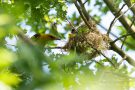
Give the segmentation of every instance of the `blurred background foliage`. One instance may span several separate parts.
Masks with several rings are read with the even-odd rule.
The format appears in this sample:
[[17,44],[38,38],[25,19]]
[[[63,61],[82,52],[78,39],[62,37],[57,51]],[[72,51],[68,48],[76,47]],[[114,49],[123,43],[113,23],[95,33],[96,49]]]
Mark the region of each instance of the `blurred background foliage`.
[[[74,26],[78,26],[82,22],[80,17],[77,12],[70,13],[73,14],[69,16],[66,14],[71,12],[67,12],[69,7],[73,5],[72,0],[1,0],[0,5],[0,90],[128,90],[131,88],[135,87],[135,78],[130,76],[135,72],[135,67],[130,68],[126,65],[121,65],[121,61],[119,61],[117,56],[113,55],[111,58],[112,61],[117,68],[117,69],[110,65],[106,59],[99,57],[99,60],[94,59],[88,60],[85,55],[78,55],[76,51],[66,52],[61,50],[57,51],[47,48],[44,53],[37,48],[32,46],[24,40],[18,37],[20,31],[24,33],[28,38],[34,33],[48,33],[56,36],[62,39],[66,39],[69,32],[71,32],[72,27],[66,20],[68,19]],[[90,7],[91,3],[95,3],[92,5],[96,8],[88,8],[88,11],[93,19],[96,20],[97,24],[100,24],[103,16],[110,12],[108,8],[102,0],[87,0],[86,7]],[[126,50],[134,50],[134,40],[132,37],[128,37],[127,42],[130,42],[125,45]],[[124,35],[126,33],[122,26],[116,26],[120,33],[120,35]],[[117,8],[124,1],[120,0],[111,0],[116,3]],[[96,9],[98,13],[91,14]],[[131,15],[129,13],[129,19],[132,19]],[[9,43],[10,39],[13,42]],[[62,26],[59,28],[57,27]],[[74,9],[76,8],[71,8]]]

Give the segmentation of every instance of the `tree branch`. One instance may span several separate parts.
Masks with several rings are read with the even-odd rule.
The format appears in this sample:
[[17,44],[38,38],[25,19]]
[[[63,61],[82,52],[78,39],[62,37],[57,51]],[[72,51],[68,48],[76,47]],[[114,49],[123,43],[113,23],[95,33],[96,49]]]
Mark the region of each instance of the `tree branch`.
[[90,19],[89,14],[87,12],[85,7],[84,6],[84,5],[81,0],[77,0],[79,3],[81,8],[84,15],[88,22]]
[[[125,42],[127,38],[127,35],[124,39],[123,43],[122,43],[121,48],[122,50],[122,46],[123,47]],[[131,25],[130,28],[131,28],[135,21],[135,16],[133,16],[133,20]]]
[[45,49],[63,49],[63,47],[45,47]]
[[124,7],[126,4],[123,4],[123,5],[116,15],[117,16],[113,19],[107,32],[108,37],[110,33],[112,28],[116,21],[116,18],[117,20],[119,16],[118,15]]
[[130,6],[132,6],[131,1],[132,0],[123,0],[127,5],[129,7],[131,7],[131,9],[131,10],[135,16],[135,7],[133,7]]
[[114,43],[119,40],[121,40],[121,39],[130,35],[131,35],[135,34],[135,32],[133,33],[129,33],[121,36],[113,41],[111,42]]
[[87,0],[82,4],[84,5],[89,1]]
[[[75,2],[74,0],[74,3],[80,14],[80,15],[85,23],[89,29],[91,31],[95,31],[96,29],[96,25],[95,24],[90,17],[89,14],[84,6],[84,5],[81,0],[80,0],[76,0]],[[79,4],[76,2],[78,1],[79,3]]]
[[[107,33],[108,35],[110,32],[112,27],[120,17],[124,15],[129,9],[130,11],[130,7],[131,9],[135,4],[131,5],[126,11],[122,13],[118,16],[117,15],[119,14],[126,4],[124,4],[121,9],[120,9],[111,23],[109,29]],[[131,23],[131,25],[132,25],[132,24]]]
[[76,7],[77,8],[80,15],[83,20],[88,27],[90,31],[91,29],[92,31],[91,25],[90,27],[89,23],[85,17],[80,7],[77,2],[78,1],[74,1],[74,3]]
[[125,58],[126,61],[130,64],[134,66],[135,66],[135,60],[133,59],[123,51],[123,50],[116,46],[116,44],[112,43],[109,44],[111,45],[110,49],[116,52],[123,58]]
[[[132,33],[135,32],[135,26],[133,25],[131,29],[130,27],[132,23],[125,15],[124,16],[122,12],[121,12],[117,15],[121,17],[117,19],[122,23],[122,24],[127,31],[128,33]],[[111,0],[104,0],[104,1],[110,10],[114,15],[116,18],[116,14],[119,10],[120,9],[116,8],[114,2],[113,4]],[[133,35],[132,36],[135,40],[135,35]]]
[[108,62],[115,68],[116,68],[115,64],[113,63],[112,62],[105,54],[93,47],[91,46],[93,45],[90,45],[91,44],[87,42],[94,50],[99,53],[104,57],[105,57]]

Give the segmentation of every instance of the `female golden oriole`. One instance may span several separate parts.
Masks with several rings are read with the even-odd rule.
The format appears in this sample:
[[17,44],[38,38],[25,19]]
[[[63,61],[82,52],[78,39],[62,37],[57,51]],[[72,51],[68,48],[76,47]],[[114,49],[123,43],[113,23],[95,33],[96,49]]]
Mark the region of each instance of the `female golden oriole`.
[[30,38],[35,42],[36,42],[36,44],[42,47],[43,47],[50,41],[56,40],[60,40],[60,39],[52,35],[48,34],[38,34],[40,33],[34,35]]

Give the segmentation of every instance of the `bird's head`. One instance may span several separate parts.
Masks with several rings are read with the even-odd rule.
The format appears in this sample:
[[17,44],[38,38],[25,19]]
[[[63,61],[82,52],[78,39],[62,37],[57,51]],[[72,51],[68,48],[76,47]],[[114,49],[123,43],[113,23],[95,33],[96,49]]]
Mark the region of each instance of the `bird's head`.
[[50,34],[38,34],[40,33],[33,35],[31,38],[32,40],[36,42],[39,46],[43,46],[47,44],[48,42],[56,40],[60,40],[61,39]]

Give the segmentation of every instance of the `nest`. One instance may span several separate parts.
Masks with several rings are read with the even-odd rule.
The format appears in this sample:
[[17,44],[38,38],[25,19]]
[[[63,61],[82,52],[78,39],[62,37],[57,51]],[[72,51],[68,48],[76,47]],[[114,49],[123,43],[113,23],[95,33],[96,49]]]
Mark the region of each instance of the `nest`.
[[98,50],[105,50],[109,48],[109,39],[107,35],[106,34],[102,34],[98,31],[94,32],[90,32],[85,35],[85,37],[87,41],[87,44],[88,42],[90,46],[91,45],[90,47],[95,48]]
[[74,33],[76,34],[71,34],[69,40],[64,47],[64,49],[69,50],[76,50],[77,53],[81,53],[82,55],[82,53],[87,55],[91,58],[95,57],[98,53],[94,50],[96,49],[97,50],[104,51],[102,50],[107,50],[109,47],[109,39],[107,35],[103,34],[102,35],[99,31],[95,31],[93,32],[89,32],[80,34]]

